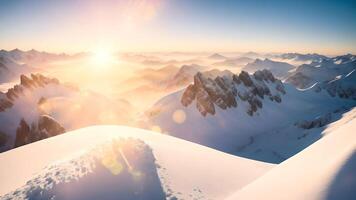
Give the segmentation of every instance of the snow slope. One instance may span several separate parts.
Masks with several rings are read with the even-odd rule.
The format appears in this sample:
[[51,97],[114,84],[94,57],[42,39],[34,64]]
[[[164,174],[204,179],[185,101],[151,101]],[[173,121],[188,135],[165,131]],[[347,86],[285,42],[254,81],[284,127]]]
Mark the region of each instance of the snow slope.
[[268,69],[269,70],[276,76],[276,77],[281,78],[285,77],[290,73],[288,72],[292,70],[296,67],[292,65],[285,62],[280,62],[271,60],[266,58],[267,59],[261,60],[262,59],[257,59],[253,62],[247,64],[243,69],[244,70],[250,73],[252,73],[258,70]]
[[292,84],[299,88],[306,88],[316,83],[320,83],[333,80],[338,76],[344,76],[356,69],[356,57],[350,54],[346,54],[348,55],[339,56],[329,59],[324,59],[318,62],[313,62],[309,64],[304,64],[299,66],[293,73],[289,75],[285,81]]
[[165,135],[149,131],[121,126],[94,126],[74,131],[17,148],[7,152],[0,154],[0,163],[7,163],[0,166],[0,199],[6,199],[14,197],[32,197],[36,198],[56,196],[60,199],[116,199],[118,195],[124,199],[132,199],[133,195],[136,195],[134,199],[162,199],[162,194],[169,199],[222,199],[230,195],[235,191],[250,183],[273,167],[273,165],[237,157],[230,155],[196,144]]
[[[163,98],[155,104],[147,114],[147,128],[154,127],[158,127],[162,131],[183,139],[194,142],[236,155],[272,163],[279,163],[297,153],[323,136],[321,133],[325,125],[333,121],[340,119],[342,113],[355,106],[356,102],[351,99],[342,99],[338,97],[332,97],[324,90],[317,93],[311,89],[307,90],[301,91],[288,84],[284,84],[285,94],[280,94],[280,102],[272,100],[267,96],[262,98],[252,93],[248,95],[258,99],[260,103],[261,107],[256,108],[252,115],[248,114],[252,107],[249,101],[243,100],[242,95],[229,95],[235,88],[238,93],[246,91],[250,91],[251,87],[246,87],[242,84],[234,84],[222,87],[228,87],[227,93],[219,89],[216,83],[208,86],[213,88],[217,87],[216,91],[222,92],[223,95],[212,94],[212,97],[220,97],[213,103],[214,111],[204,115],[202,113],[202,106],[196,102],[201,100],[192,99],[192,103],[188,105],[183,105],[182,100],[184,91],[179,91]],[[233,97],[236,103],[235,107],[232,103],[224,107],[224,102],[234,102],[224,100],[225,94]],[[307,129],[297,125],[307,120],[315,127]],[[272,82],[265,82],[272,94],[277,92]],[[325,123],[311,122],[321,116],[330,116],[326,118]],[[203,100],[203,108],[210,108],[211,103],[205,103],[205,105]],[[211,95],[206,96],[202,95],[203,99],[209,99]],[[251,78],[257,85],[262,84]],[[228,78],[225,82],[229,83]]]
[[355,108],[352,111],[345,115],[341,121],[328,127],[324,132],[328,132],[327,136],[317,142],[291,158],[277,166],[260,178],[232,195],[227,199],[252,199],[256,200],[263,199],[284,199],[297,200],[301,199],[310,200],[334,200],[332,199],[345,200],[356,199],[356,144],[355,137],[356,123]]

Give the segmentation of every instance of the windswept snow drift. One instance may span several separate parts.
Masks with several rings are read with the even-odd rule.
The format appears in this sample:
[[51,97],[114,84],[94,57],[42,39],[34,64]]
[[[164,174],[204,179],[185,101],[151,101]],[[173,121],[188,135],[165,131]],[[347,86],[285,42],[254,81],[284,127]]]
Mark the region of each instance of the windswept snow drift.
[[20,147],[4,153],[0,154],[0,162],[6,164],[0,165],[0,193],[1,199],[32,197],[36,199],[48,199],[54,196],[58,199],[115,199],[119,196],[125,199],[160,199],[164,198],[171,199],[222,199],[233,193],[237,189],[247,185],[270,169],[273,165],[237,157],[189,142],[165,135],[138,129],[120,126],[95,126],[74,131],[58,136]]

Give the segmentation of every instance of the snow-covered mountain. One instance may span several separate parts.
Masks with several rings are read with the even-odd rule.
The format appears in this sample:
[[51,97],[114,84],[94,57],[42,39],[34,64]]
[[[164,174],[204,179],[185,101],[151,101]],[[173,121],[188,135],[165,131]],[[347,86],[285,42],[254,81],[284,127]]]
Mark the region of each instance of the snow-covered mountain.
[[255,59],[259,59],[258,58],[260,59],[265,57],[265,56],[259,53],[251,51],[244,53],[240,56],[245,57],[247,57]]
[[[354,189],[356,185],[355,139],[356,119],[356,56],[350,54],[330,58],[315,54],[300,54],[268,55],[269,58],[287,62],[294,61],[304,63],[297,68],[287,63],[262,58],[267,56],[251,52],[245,55],[260,58],[246,65],[245,70],[235,74],[220,65],[218,70],[209,67],[218,63],[235,64],[248,57],[235,58],[237,54],[227,54],[229,58],[216,54],[210,60],[206,53],[195,57],[208,62],[197,63],[167,55],[162,60],[158,55],[139,58],[156,67],[140,70],[131,78],[114,86],[120,89],[132,83],[132,87],[120,94],[125,98],[131,97],[138,102],[150,103],[150,92],[159,100],[148,110],[137,108],[133,101],[117,100],[61,82],[57,79],[30,72],[20,76],[25,69],[31,68],[27,63],[35,64],[58,58],[34,50],[26,52],[17,49],[10,52],[0,50],[0,80],[5,72],[13,77],[20,77],[18,84],[8,83],[11,87],[5,92],[0,92],[0,179],[0,199],[128,199],[166,199],[170,200],[185,199],[299,199],[322,200],[339,199],[343,200],[356,199]],[[129,126],[91,126],[99,124],[123,124]],[[137,117],[132,107],[145,114]],[[132,126],[158,131],[157,132],[127,127]],[[166,65],[170,62],[183,66]]]
[[222,60],[226,59],[226,57],[217,53],[215,53],[211,55],[207,58],[217,60]]
[[24,51],[17,49],[9,51],[4,50],[0,50],[0,83],[5,83],[11,81],[18,78],[20,74],[38,73],[40,68],[46,63],[59,60],[63,61],[63,60],[71,58],[80,56],[82,54],[78,54],[71,56],[64,54],[55,54],[44,52],[40,52],[33,49],[28,51]]
[[177,73],[170,79],[166,81],[167,83],[166,82],[167,87],[171,87],[182,86],[189,84],[192,80],[192,77],[199,71],[205,70],[203,69],[206,68],[206,67],[195,64],[190,64],[192,65],[185,65],[181,66]]
[[295,68],[293,65],[283,62],[274,61],[266,58],[267,59],[261,60],[262,59],[257,59],[253,62],[247,64],[243,69],[244,70],[250,73],[252,73],[258,70],[268,69],[269,70],[273,73],[273,75],[279,78],[281,78],[286,77],[289,73],[289,72]]
[[[147,112],[148,120],[148,127],[158,127],[162,131],[184,139],[208,146],[229,153],[254,159],[275,163],[281,162],[295,154],[322,137],[321,131],[325,125],[337,120],[350,108],[354,107],[356,103],[352,98],[341,98],[337,96],[333,97],[325,89],[318,92],[312,89],[302,91],[289,84],[285,84],[273,76],[269,70],[262,70],[250,75],[244,71],[237,75],[223,77],[209,78],[200,73],[196,74],[194,78],[194,83],[190,85],[184,90],[179,91],[161,99]],[[299,125],[308,123],[312,125]]]
[[14,49],[10,51],[2,50],[0,50],[0,57],[5,57],[12,60],[12,61],[20,64],[24,64],[25,63],[29,65],[35,65],[41,63],[47,62],[53,60],[57,60],[64,59],[70,57],[70,56],[63,53],[64,54],[56,54],[44,52],[40,52],[36,50],[33,49],[28,51],[23,51],[19,49]]
[[25,73],[26,73],[32,70],[32,69],[29,65],[25,64],[20,64],[14,61],[6,56],[0,54],[0,83],[4,83],[10,81],[14,78],[19,76],[20,74]]
[[216,66],[234,67],[240,67],[245,65],[254,61],[254,59],[247,57],[239,57],[237,58],[228,58],[222,61],[216,62],[211,65]]
[[[129,100],[133,104],[140,108],[140,111],[147,109],[149,107],[162,97],[173,92],[185,87],[193,81],[193,77],[197,72],[202,71],[206,75],[214,78],[219,75],[221,76],[231,74],[231,72],[226,70],[222,70],[216,69],[209,70],[208,67],[195,64],[191,64],[189,65],[183,65],[178,69],[173,66],[168,66],[154,70],[150,68],[138,71],[135,76],[121,83],[118,87],[126,87],[127,85],[131,86],[128,89],[120,93],[120,97],[121,96]],[[142,105],[142,99],[137,97],[144,97],[145,99],[144,104],[147,106],[139,107]]]
[[339,56],[329,59],[324,59],[319,62],[313,62],[309,64],[304,64],[298,67],[285,81],[294,85],[299,88],[306,88],[311,86],[316,83],[331,81],[338,77],[345,76],[351,72],[356,69],[356,56],[350,55],[352,54],[348,54],[343,56]]
[[328,132],[326,137],[325,137],[291,158],[280,164],[252,183],[240,190],[237,190],[235,194],[230,196],[227,200],[244,199],[252,199],[256,200],[271,199],[275,199],[279,200],[286,199],[297,200],[301,199],[318,200],[329,200],[338,199],[342,200],[355,199],[356,195],[354,188],[356,188],[356,144],[355,140],[356,120],[356,110],[354,109],[345,115],[340,121],[329,126],[324,132]]
[[356,74],[355,69],[349,73],[345,75],[340,75],[336,76],[333,80],[329,81],[325,81],[314,85],[313,88],[316,92],[319,92],[323,90],[323,89],[327,91],[330,95],[334,97],[336,96],[340,98],[351,99],[356,100]]
[[[181,102],[184,106],[189,106],[193,101],[196,102],[196,107],[203,116],[209,114],[215,115],[215,107],[219,107],[224,110],[233,107],[239,106],[235,98],[237,95],[240,100],[248,102],[247,113],[252,116],[258,108],[262,108],[263,105],[260,99],[268,98],[272,101],[281,102],[281,95],[285,94],[284,86],[281,81],[275,79],[271,72],[267,70],[262,71],[257,71],[252,78],[251,78],[247,72],[242,71],[239,76],[232,74],[229,76],[224,76],[222,77],[218,76],[214,79],[199,72],[194,76],[194,84],[189,85],[187,89],[184,91]],[[271,87],[266,86],[271,83]]]
[[330,59],[326,56],[314,53],[313,54],[309,54],[291,53],[285,53],[283,54],[279,54],[274,56],[275,58],[279,58],[280,59],[293,61],[302,62],[320,62],[324,59]]
[[[124,200],[141,199],[185,199],[189,200],[198,199],[224,199],[239,189],[247,185],[271,169],[274,165],[237,157],[220,152],[209,148],[166,135],[144,130],[120,126],[96,126],[81,129],[31,144],[0,154],[0,162],[5,164],[0,166],[1,185],[0,190],[0,199],[115,199],[119,197]],[[32,162],[27,162],[30,157]]]
[[[0,128],[1,141],[0,151],[4,151],[16,147],[49,137],[64,133],[65,131],[93,124],[112,123],[127,123],[131,120],[130,115],[130,104],[122,101],[112,101],[101,95],[95,94],[88,91],[81,91],[75,87],[60,83],[58,79],[46,77],[40,74],[31,74],[30,78],[22,74],[20,78],[20,84],[14,86],[5,93],[0,93]],[[70,119],[71,116],[82,116],[74,121]]]
[[62,133],[65,131],[53,118],[46,116],[44,112],[41,111],[41,106],[44,102],[46,98],[50,98],[54,95],[61,95],[75,92],[70,88],[61,85],[57,79],[48,78],[39,74],[32,74],[30,78],[22,74],[20,84],[10,88],[7,92],[2,94],[0,102],[0,123],[4,126],[1,126],[0,130],[3,135],[3,140],[1,148],[0,146],[1,151],[6,150],[55,135]]
[[[355,156],[356,144],[353,131],[356,127],[356,112],[354,108],[341,119],[324,130],[325,137],[281,164],[275,165],[237,157],[167,135],[144,130],[120,126],[97,126],[80,129],[34,143],[0,154],[0,162],[5,164],[0,166],[1,185],[0,190],[0,199],[115,199],[119,197],[124,200],[139,199],[185,199],[189,200],[198,199],[297,199],[324,200],[337,199],[346,200],[355,198]],[[27,162],[30,156],[32,162]]]

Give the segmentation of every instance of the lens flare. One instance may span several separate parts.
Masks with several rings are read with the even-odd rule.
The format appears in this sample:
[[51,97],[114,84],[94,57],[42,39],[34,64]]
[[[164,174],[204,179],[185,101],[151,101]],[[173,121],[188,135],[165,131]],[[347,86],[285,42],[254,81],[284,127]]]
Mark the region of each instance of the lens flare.
[[177,110],[173,113],[172,118],[175,123],[180,124],[184,123],[186,119],[186,115],[184,111],[179,109],[180,110]]

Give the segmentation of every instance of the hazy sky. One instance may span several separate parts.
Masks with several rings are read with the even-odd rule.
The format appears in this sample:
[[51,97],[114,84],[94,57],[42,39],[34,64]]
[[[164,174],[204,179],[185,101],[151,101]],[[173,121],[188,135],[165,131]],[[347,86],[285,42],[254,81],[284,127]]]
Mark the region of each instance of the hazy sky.
[[8,49],[19,48],[27,50],[32,48],[55,52],[74,52],[91,50],[97,48],[104,48],[121,51],[250,51],[271,52],[313,52],[329,54],[337,54],[349,52],[356,53],[356,1],[330,1],[299,0],[295,1],[255,1],[251,0],[247,1],[233,0],[229,1],[215,0],[81,0],[0,0],[0,48]]

